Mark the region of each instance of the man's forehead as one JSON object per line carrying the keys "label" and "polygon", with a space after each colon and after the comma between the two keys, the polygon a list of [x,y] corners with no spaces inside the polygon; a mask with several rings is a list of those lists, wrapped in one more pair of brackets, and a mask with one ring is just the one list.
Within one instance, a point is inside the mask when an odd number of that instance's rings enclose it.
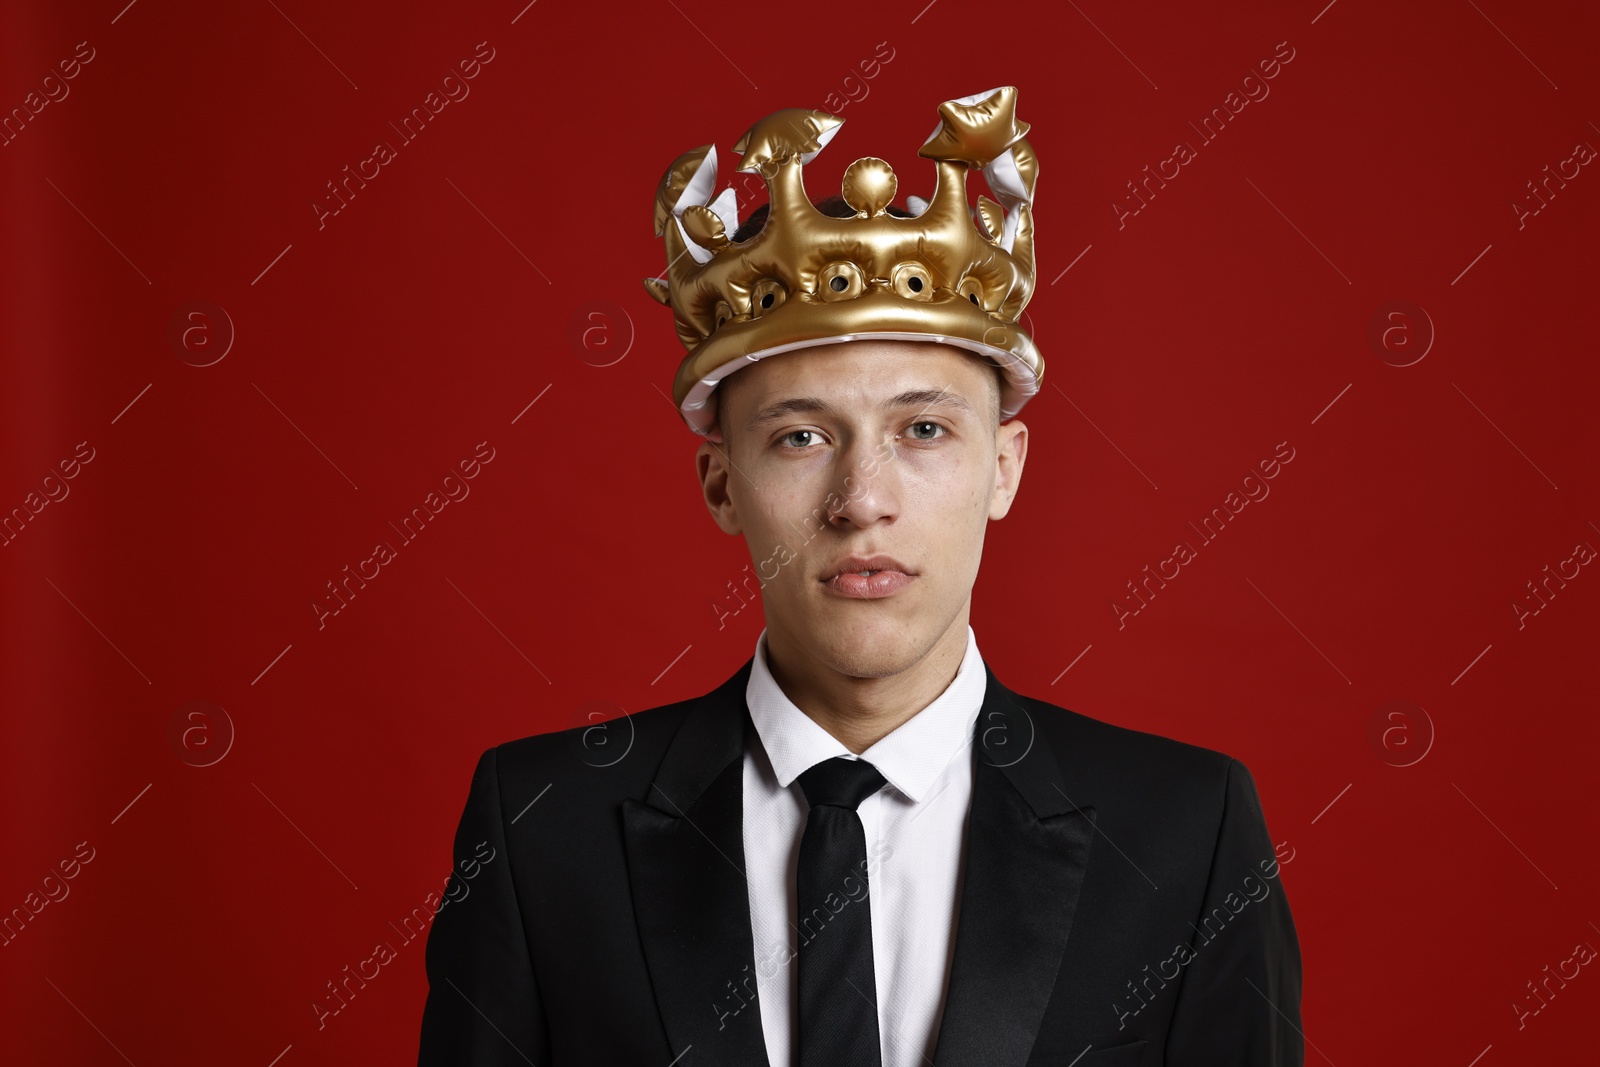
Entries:
{"label": "man's forehead", "polygon": [[873,352],[870,356],[841,352],[832,360],[819,349],[790,353],[754,364],[723,382],[723,388],[742,377],[737,389],[747,425],[754,426],[791,413],[868,413],[888,409],[943,406],[976,414],[976,390],[982,390],[981,367],[964,368],[963,364],[977,359],[952,348],[938,353],[933,345],[916,345],[921,351],[906,353]]}
{"label": "man's forehead", "polygon": [[738,381],[738,391],[751,398],[766,398],[803,389],[808,394],[843,398],[850,395],[874,404],[879,398],[910,389],[932,386],[966,392],[976,381],[982,358],[950,345],[899,341],[860,341],[820,345],[761,359],[728,378],[723,384]]}

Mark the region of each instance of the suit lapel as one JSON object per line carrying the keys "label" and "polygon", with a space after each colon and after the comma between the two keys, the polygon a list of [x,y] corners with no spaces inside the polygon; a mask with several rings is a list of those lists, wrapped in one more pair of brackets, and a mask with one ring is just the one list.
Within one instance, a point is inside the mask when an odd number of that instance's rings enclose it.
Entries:
{"label": "suit lapel", "polygon": [[954,956],[934,1058],[937,1067],[1022,1067],[1031,1051],[1058,972],[1080,892],[1092,840],[1094,810],[1081,784],[1065,783],[1049,741],[1021,698],[999,683],[987,666],[987,687],[975,730],[973,794],[966,837],[966,854]]}
{"label": "suit lapel", "polygon": [[742,775],[748,717],[744,694],[752,662],[748,662],[720,687],[695,701],[668,748],[645,802],[629,798],[623,802],[624,835],[633,904],[646,962],[675,1063],[681,1067],[713,1063],[768,1064],[756,994],[755,964],[743,846]]}
{"label": "suit lapel", "polygon": [[[986,691],[974,730],[974,777],[955,950],[934,1059],[936,1067],[1022,1067],[1031,1050],[1057,975],[1076,907],[1092,841],[1094,809],[1081,784],[1066,783],[1048,739],[1019,696],[998,682],[986,663]],[[749,721],[744,695],[752,663],[748,660],[727,682],[695,701],[670,744],[646,799],[623,802],[624,835],[635,915],[660,1014],[677,1064],[738,1063],[768,1065],[756,989],[747,881],[744,874],[742,773]]]}

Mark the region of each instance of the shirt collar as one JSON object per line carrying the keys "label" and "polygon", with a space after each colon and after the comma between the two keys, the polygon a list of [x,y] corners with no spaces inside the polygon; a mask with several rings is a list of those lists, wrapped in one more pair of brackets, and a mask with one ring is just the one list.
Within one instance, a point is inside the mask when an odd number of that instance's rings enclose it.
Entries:
{"label": "shirt collar", "polygon": [[[889,783],[914,802],[922,801],[953,759],[971,743],[986,689],[987,675],[972,627],[968,624],[966,649],[954,680],[931,703],[859,756],[875,766]],[[751,718],[781,787],[787,788],[800,774],[823,760],[839,756],[858,758],[792,702],[774,679],[766,663],[766,631],[764,627],[757,641],[745,695]]]}

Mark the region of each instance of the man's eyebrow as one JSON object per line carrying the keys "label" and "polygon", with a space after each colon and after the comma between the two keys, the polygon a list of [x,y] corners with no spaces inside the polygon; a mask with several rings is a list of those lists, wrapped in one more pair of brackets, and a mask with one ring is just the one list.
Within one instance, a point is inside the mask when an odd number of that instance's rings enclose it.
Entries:
{"label": "man's eyebrow", "polygon": [[[923,410],[940,406],[952,407],[975,417],[972,406],[959,394],[939,389],[920,389],[905,391],[885,401],[882,406],[886,410],[911,407]],[[755,430],[793,414],[817,414],[826,415],[834,413],[834,408],[823,399],[815,397],[795,397],[778,402],[757,413],[747,421],[746,429]]]}

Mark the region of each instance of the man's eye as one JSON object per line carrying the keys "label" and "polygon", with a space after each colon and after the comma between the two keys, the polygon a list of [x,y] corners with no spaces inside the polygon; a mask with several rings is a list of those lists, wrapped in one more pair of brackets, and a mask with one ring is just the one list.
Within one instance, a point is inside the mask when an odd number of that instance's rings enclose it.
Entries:
{"label": "man's eye", "polygon": [[[913,431],[920,427],[930,428],[939,431],[945,431],[945,427],[940,423],[929,421],[924,421],[912,424]],[[925,436],[919,436],[914,433],[913,436],[921,440],[936,440],[938,435],[932,434]]]}
{"label": "man's eye", "polygon": [[807,441],[795,444],[794,439],[803,435],[807,435],[811,437],[816,437],[816,431],[808,430],[800,430],[798,431],[792,431],[784,435],[780,439],[780,443],[793,444],[798,448],[803,448],[807,445],[814,442]]}

